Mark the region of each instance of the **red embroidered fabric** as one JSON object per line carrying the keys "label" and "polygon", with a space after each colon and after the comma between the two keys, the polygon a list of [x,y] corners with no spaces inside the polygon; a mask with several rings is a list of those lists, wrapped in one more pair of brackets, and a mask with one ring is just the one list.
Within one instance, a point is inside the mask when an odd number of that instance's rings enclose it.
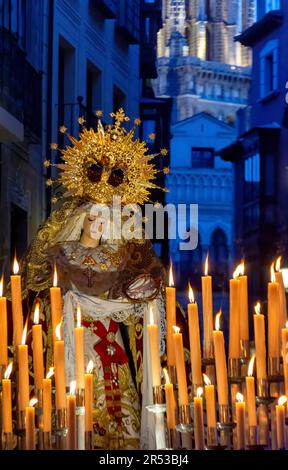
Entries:
{"label": "red embroidered fabric", "polygon": [[119,386],[118,366],[128,363],[128,358],[124,350],[115,340],[117,332],[119,328],[119,324],[111,319],[107,330],[101,321],[91,322],[83,320],[82,321],[83,326],[90,327],[92,322],[94,326],[93,331],[101,340],[94,347],[101,360],[103,368],[107,409],[111,417],[115,419],[119,427],[122,423],[121,400],[121,392]]}

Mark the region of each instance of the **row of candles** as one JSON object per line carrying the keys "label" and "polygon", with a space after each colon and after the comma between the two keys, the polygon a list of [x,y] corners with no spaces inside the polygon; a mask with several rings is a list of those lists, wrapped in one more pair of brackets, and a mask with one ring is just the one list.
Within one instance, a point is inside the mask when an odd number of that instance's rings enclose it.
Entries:
{"label": "row of candles", "polygon": [[[16,389],[17,403],[17,424],[18,430],[25,430],[25,439],[23,447],[27,449],[35,449],[36,442],[35,417],[35,404],[39,406],[42,410],[39,428],[43,434],[46,448],[51,448],[52,414],[52,377],[55,373],[55,405],[57,417],[57,427],[68,428],[67,439],[61,444],[61,448],[76,449],[78,445],[79,431],[76,420],[76,409],[78,405],[85,409],[84,425],[82,428],[90,448],[92,444],[93,418],[93,363],[90,359],[85,374],[84,355],[84,328],[81,324],[81,311],[78,305],[77,310],[77,325],[74,330],[75,364],[76,380],[70,383],[70,393],[66,394],[64,341],[62,337],[62,298],[61,289],[57,285],[57,271],[55,266],[53,285],[50,289],[51,311],[53,335],[54,366],[50,368],[45,378],[44,371],[43,336],[42,326],[39,322],[40,318],[40,304],[36,304],[34,312],[34,323],[32,330],[34,386],[34,397],[30,400],[29,372],[27,336],[28,316],[23,329],[23,319],[21,285],[21,277],[18,273],[20,268],[15,258],[13,268],[14,273],[11,277],[11,292],[13,327],[14,361],[17,371]],[[8,363],[7,299],[3,295],[3,277],[0,283],[0,330],[1,334],[0,349],[0,363],[2,370],[6,368],[2,382],[2,430],[6,439],[5,447],[11,449],[13,432],[12,425],[12,395],[10,375],[13,367],[13,362]]]}
{"label": "row of candles", "polygon": [[[254,323],[255,354],[253,354],[247,367],[250,355],[249,346],[250,341],[249,333],[247,277],[244,273],[244,261],[237,267],[230,282],[229,350],[228,367],[226,359],[224,335],[220,328],[221,311],[215,317],[215,330],[213,328],[212,278],[208,274],[208,255],[205,262],[205,274],[202,278],[202,294],[204,337],[203,342],[203,358],[202,360],[198,307],[195,301],[192,288],[189,284],[188,322],[192,379],[194,418],[194,433],[196,450],[204,448],[204,433],[202,396],[203,392],[203,377],[205,384],[205,390],[208,442],[216,443],[217,420],[216,415],[216,389],[220,423],[228,422],[229,396],[228,382],[231,382],[232,418],[236,425],[236,446],[240,449],[245,447],[245,440],[246,427],[250,430],[251,440],[250,444],[256,444],[257,421],[256,406],[255,381],[253,374],[254,362],[256,358],[257,395],[265,401],[269,394],[279,399],[275,409],[275,434],[278,448],[285,448],[285,434],[286,396],[288,392],[288,329],[285,292],[279,257],[271,267],[271,280],[268,284],[268,374],[266,365],[267,357],[265,331],[265,319],[259,301],[255,307]],[[191,402],[189,398],[186,375],[182,334],[176,324],[176,295],[171,265],[169,276],[169,285],[166,289],[167,341],[167,365],[169,373],[165,370],[166,383],[165,387],[167,422],[168,431],[175,429],[175,383],[177,383],[180,423],[184,415],[189,413]],[[161,387],[161,373],[158,340],[158,328],[152,318],[148,327],[150,343],[152,375],[154,391]],[[279,396],[279,386],[272,383],[268,389],[268,376],[273,379],[280,376],[280,359],[282,355],[283,361],[284,387],[283,396]],[[211,377],[202,374],[202,362],[207,364],[206,371],[211,371]],[[244,379],[239,382],[244,382],[243,389],[237,381],[244,373]]]}
{"label": "row of candles", "polygon": [[[217,400],[220,414],[229,407],[228,376],[238,378],[240,359],[249,359],[248,298],[247,277],[244,273],[244,262],[238,266],[230,282],[230,315],[228,373],[223,333],[220,329],[220,314],[216,315],[215,330],[213,324],[212,277],[208,275],[208,256],[205,263],[205,274],[202,279],[203,323],[204,328],[203,349],[203,360],[215,362],[216,382],[213,377],[213,365],[210,379],[205,375],[205,391],[208,429],[216,430],[216,422],[215,384],[217,386]],[[27,323],[23,329],[21,281],[17,259],[13,267],[14,273],[11,277],[11,298],[12,302],[14,357],[18,372],[17,388],[18,398],[18,427],[22,428],[26,427],[26,448],[35,448],[35,404],[38,396],[41,396],[43,412],[40,426],[44,433],[51,434],[52,402],[51,398],[52,384],[51,380],[52,368],[44,378],[42,327],[39,323],[39,306],[36,305],[32,330],[33,344],[33,363],[36,398],[29,402],[28,346],[26,345]],[[55,403],[57,415],[61,424],[61,415],[68,415],[68,448],[76,448],[76,405],[80,403],[85,409],[85,431],[91,435],[93,424],[93,365],[89,364],[90,369],[85,375],[84,366],[84,329],[81,325],[81,313],[79,307],[77,313],[77,325],[74,329],[76,382],[71,384],[70,394],[66,397],[64,342],[61,336],[62,308],[62,298],[61,289],[57,285],[57,273],[55,268],[53,286],[50,291],[54,357],[55,385],[56,398]],[[286,359],[288,340],[288,334],[285,292],[279,258],[271,267],[271,281],[268,285],[268,375],[266,365],[265,317],[260,311],[260,304],[255,308],[254,323],[254,331],[256,355],[256,370],[258,395],[266,396],[267,375],[274,376],[280,374],[280,357],[282,353],[285,390],[285,396],[288,392],[288,367]],[[169,285],[166,289],[167,350],[167,382],[165,386],[166,400],[167,428],[170,430],[175,428],[175,400],[173,384],[177,375],[179,409],[184,416],[190,404],[187,385],[182,334],[176,324],[176,290],[173,286],[172,267]],[[202,448],[204,440],[203,427],[203,405],[202,401],[203,385],[201,344],[200,337],[198,308],[191,286],[189,289],[188,320],[193,390],[195,443],[197,448]],[[8,363],[7,324],[7,310],[6,299],[3,295],[3,283],[0,283],[0,329],[1,333],[0,352],[0,365],[7,368],[2,384],[3,431],[7,436],[11,436],[12,425],[11,384],[9,377],[12,365]],[[151,365],[154,391],[161,387],[161,370],[159,353],[158,328],[152,321],[148,327],[150,341]],[[235,405],[235,419],[237,423],[238,447],[242,445],[245,425],[245,405],[244,398],[237,388],[232,400]],[[249,427],[257,427],[255,397],[255,384],[252,370],[246,378],[246,395]],[[285,410],[283,396],[276,408],[278,446],[283,447]]]}

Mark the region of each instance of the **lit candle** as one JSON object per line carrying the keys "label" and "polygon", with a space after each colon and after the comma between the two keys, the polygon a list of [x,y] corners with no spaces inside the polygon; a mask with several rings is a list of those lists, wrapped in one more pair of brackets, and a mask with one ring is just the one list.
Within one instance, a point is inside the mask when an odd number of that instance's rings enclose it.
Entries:
{"label": "lit candle", "polygon": [[51,427],[52,405],[52,382],[51,377],[53,376],[54,372],[54,367],[50,367],[49,371],[47,374],[46,378],[43,379],[43,431],[46,432],[50,433],[51,431]]}
{"label": "lit candle", "polygon": [[197,395],[194,399],[194,430],[195,446],[196,450],[203,450],[204,448],[204,435],[203,412],[203,398],[202,400],[203,389],[202,387],[198,387],[197,391]]}
{"label": "lit candle", "polygon": [[87,370],[85,376],[84,375],[85,389],[85,396],[84,394],[85,402],[85,431],[88,432],[92,432],[93,430],[93,373],[92,373],[94,365],[92,360],[90,360],[87,366]]}
{"label": "lit candle", "polygon": [[13,266],[13,275],[11,275],[11,295],[12,305],[13,327],[13,338],[15,345],[21,344],[21,340],[23,331],[23,320],[22,301],[21,278],[19,274],[19,265],[15,255]]}
{"label": "lit candle", "polygon": [[256,427],[257,425],[256,405],[255,392],[255,381],[253,375],[253,368],[255,359],[255,355],[253,355],[250,360],[249,362],[248,371],[248,376],[246,376],[246,389],[247,401],[248,421],[249,427]]}
{"label": "lit candle", "polygon": [[77,326],[74,330],[75,352],[75,358],[76,380],[76,386],[77,390],[84,390],[84,327],[81,326],[81,310],[79,304],[77,307]]}
{"label": "lit candle", "polygon": [[167,426],[167,430],[171,430],[175,429],[176,425],[175,414],[176,405],[175,400],[173,388],[173,384],[171,384],[167,370],[164,368],[163,370],[165,378],[165,392],[166,406]]}
{"label": "lit candle", "polygon": [[283,367],[284,378],[285,390],[285,395],[288,396],[288,322],[287,320],[285,327],[286,328],[282,328],[281,333],[282,340],[281,342],[282,347]]}
{"label": "lit candle", "polygon": [[35,450],[35,410],[34,406],[39,401],[35,398],[34,398],[29,401],[29,406],[26,407],[25,412],[25,427],[26,433],[25,435],[26,439],[26,450]]}
{"label": "lit candle", "polygon": [[54,343],[56,339],[55,332],[56,334],[56,328],[59,323],[61,323],[62,313],[62,298],[61,291],[60,287],[57,286],[58,280],[57,269],[55,264],[54,268],[53,285],[50,289],[51,311],[52,322],[53,342]]}
{"label": "lit candle", "polygon": [[155,387],[160,386],[161,384],[160,361],[159,348],[158,325],[154,324],[154,320],[152,308],[150,308],[150,323],[147,328],[148,328],[149,341],[150,349],[150,360],[152,376],[152,386]]}
{"label": "lit candle", "polygon": [[287,401],[287,397],[286,396],[282,396],[278,399],[278,403],[276,406],[276,415],[277,437],[277,448],[280,449],[285,449],[286,447],[285,430],[285,409],[284,405]]}
{"label": "lit candle", "polygon": [[215,388],[208,376],[205,374],[203,374],[205,385],[205,393],[206,405],[207,427],[210,428],[215,428],[216,430],[216,415],[215,394]]}
{"label": "lit candle", "polygon": [[35,307],[34,318],[34,324],[32,328],[33,348],[33,356],[34,376],[35,386],[37,390],[42,390],[43,386],[44,371],[43,352],[42,326],[39,322],[39,303],[37,303]]}
{"label": "lit candle", "polygon": [[167,362],[168,366],[175,366],[175,355],[173,337],[173,327],[176,323],[176,289],[173,287],[174,283],[172,267],[172,261],[170,265],[169,276],[169,287],[166,287],[166,317],[167,351]]}
{"label": "lit candle", "polygon": [[205,358],[209,358],[213,357],[213,341],[212,337],[213,327],[213,311],[212,288],[212,277],[208,273],[208,253],[207,253],[204,270],[205,275],[201,277],[202,291],[203,317],[204,337],[203,350],[203,354]]}
{"label": "lit candle", "polygon": [[275,264],[275,279],[279,286],[279,292],[280,314],[280,328],[282,328],[285,326],[287,319],[287,309],[286,296],[284,283],[283,276],[281,269],[281,256],[279,256]]}
{"label": "lit candle", "polygon": [[240,357],[240,313],[239,309],[240,303],[240,282],[238,278],[241,272],[241,265],[238,265],[236,269],[233,274],[233,279],[230,279],[229,283],[230,289],[229,302],[230,300],[229,313],[229,358],[236,359]]}
{"label": "lit candle", "polygon": [[4,433],[12,433],[12,402],[11,387],[11,383],[10,376],[12,371],[13,363],[11,362],[8,366],[5,372],[4,377],[2,381],[2,408],[3,430]]}
{"label": "lit candle", "polygon": [[72,381],[70,384],[70,393],[67,397],[67,422],[68,426],[67,443],[67,447],[69,450],[73,450],[77,449],[77,445],[76,424],[76,394],[75,396],[76,388],[76,381]]}
{"label": "lit candle", "polygon": [[188,305],[188,319],[189,329],[190,351],[191,362],[192,376],[192,382],[195,388],[203,384],[202,383],[201,358],[200,331],[199,326],[198,306],[195,301],[193,291],[191,286],[189,283],[189,298],[190,302]]}
{"label": "lit candle", "polygon": [[248,292],[247,277],[244,273],[245,269],[244,261],[242,259],[240,271],[239,280],[240,284],[239,289],[239,317],[240,325],[239,323],[240,339],[240,343],[242,355],[246,356],[245,355],[243,350],[245,343],[249,343],[249,331],[248,308]]}
{"label": "lit candle", "polygon": [[185,362],[184,355],[183,340],[182,335],[180,332],[180,328],[176,326],[173,326],[174,332],[173,336],[174,342],[175,353],[176,363],[177,379],[178,385],[178,394],[179,406],[185,406],[189,404],[188,397],[187,381],[186,377]]}
{"label": "lit candle", "polygon": [[237,436],[237,446],[238,450],[244,449],[245,447],[245,403],[243,395],[239,392],[236,395],[236,414]]}
{"label": "lit candle", "polygon": [[221,310],[216,316],[215,322],[215,326],[216,330],[213,331],[214,350],[215,356],[215,360],[217,383],[217,387],[218,399],[219,405],[228,405],[228,391],[227,370],[225,349],[224,342],[224,336],[222,331],[220,331],[220,318],[221,314]]}
{"label": "lit candle", "polygon": [[66,408],[66,394],[65,373],[65,369],[64,346],[64,342],[61,338],[61,323],[59,323],[56,328],[56,340],[54,344],[54,355],[55,377],[56,399],[56,409],[58,410]]}
{"label": "lit candle", "polygon": [[19,410],[24,412],[29,403],[29,380],[28,357],[28,346],[24,343],[26,343],[27,329],[27,324],[28,318],[23,331],[22,338],[22,344],[18,344],[18,355],[19,377],[19,388],[18,392],[19,404]]}
{"label": "lit candle", "polygon": [[255,314],[253,315],[254,321],[254,332],[256,355],[256,371],[258,380],[265,379],[267,375],[266,362],[266,349],[265,332],[265,328],[264,315],[260,313],[261,309],[261,306],[259,302],[255,306]]}
{"label": "lit candle", "polygon": [[270,271],[271,271],[271,282],[268,283],[268,354],[269,358],[279,358],[280,354],[279,327],[279,317],[280,313],[279,306],[279,285],[276,281],[274,267],[274,263],[272,263]]}
{"label": "lit candle", "polygon": [[1,334],[0,349],[0,365],[1,365],[6,367],[8,363],[8,349],[7,344],[8,344],[7,321],[7,301],[6,297],[3,296],[3,289],[4,279],[3,274],[0,283],[0,330]]}

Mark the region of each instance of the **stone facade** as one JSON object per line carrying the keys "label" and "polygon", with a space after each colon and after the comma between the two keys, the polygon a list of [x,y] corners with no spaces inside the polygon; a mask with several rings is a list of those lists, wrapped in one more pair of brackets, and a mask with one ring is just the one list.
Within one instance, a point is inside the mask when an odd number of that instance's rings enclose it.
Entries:
{"label": "stone facade", "polygon": [[163,15],[163,27],[158,34],[158,79],[155,85],[157,95],[161,97],[173,96],[175,101],[173,118],[175,122],[185,119],[200,112],[206,112],[230,124],[234,122],[236,111],[245,105],[249,96],[251,55],[249,49],[234,41],[234,37],[241,31],[253,23],[255,14],[255,0],[212,1],[208,2],[203,1],[187,2],[183,0],[164,0]]}

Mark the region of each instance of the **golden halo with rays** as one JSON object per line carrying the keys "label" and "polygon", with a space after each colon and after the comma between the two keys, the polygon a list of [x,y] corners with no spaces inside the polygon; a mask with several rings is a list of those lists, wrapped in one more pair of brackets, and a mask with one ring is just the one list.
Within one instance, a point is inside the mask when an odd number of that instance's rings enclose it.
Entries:
{"label": "golden halo with rays", "polygon": [[122,204],[136,203],[140,204],[149,201],[150,191],[154,188],[162,189],[154,183],[158,171],[151,161],[160,154],[149,154],[149,149],[146,142],[135,137],[135,127],[127,131],[122,124],[130,120],[125,114],[121,107],[117,112],[109,114],[114,120],[114,124],[103,127],[99,119],[96,132],[93,128],[88,129],[83,126],[78,139],[68,135],[71,144],[61,151],[62,163],[54,165],[61,171],[57,182],[61,184],[65,190],[64,197],[77,197],[85,201],[107,204],[111,203],[114,196],[120,196]]}

